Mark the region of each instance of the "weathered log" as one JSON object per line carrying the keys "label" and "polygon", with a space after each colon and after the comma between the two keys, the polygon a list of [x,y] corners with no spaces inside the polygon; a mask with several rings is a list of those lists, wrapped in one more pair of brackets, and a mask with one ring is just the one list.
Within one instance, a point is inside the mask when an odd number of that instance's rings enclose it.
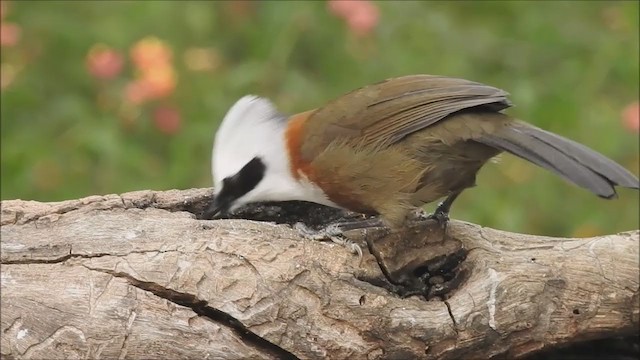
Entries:
{"label": "weathered log", "polygon": [[[14,200],[2,202],[1,235],[1,350],[2,358],[225,358],[383,359],[396,358],[459,359],[524,356],[544,348],[591,339],[637,333],[640,322],[639,231],[584,239],[562,239],[509,233],[453,220],[445,231],[423,221],[401,234],[381,230],[363,234],[353,232],[354,239],[366,239],[363,261],[335,243],[304,240],[288,225],[244,220],[198,220],[196,215],[211,197],[210,189],[160,192],[145,191],[53,203]],[[271,214],[268,208],[260,208],[260,214]]]}

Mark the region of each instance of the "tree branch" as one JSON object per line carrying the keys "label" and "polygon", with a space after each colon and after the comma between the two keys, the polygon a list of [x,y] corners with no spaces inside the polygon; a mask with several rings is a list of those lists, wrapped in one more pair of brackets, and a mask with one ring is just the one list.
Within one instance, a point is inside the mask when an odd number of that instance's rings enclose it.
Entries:
{"label": "tree branch", "polygon": [[[383,229],[349,234],[366,250],[362,260],[333,243],[304,241],[288,225],[244,220],[197,220],[197,216],[212,197],[209,189],[159,192],[145,191],[52,203],[15,200],[2,202],[1,234],[2,286],[2,357],[13,358],[107,357],[112,358],[338,358],[417,358],[436,359],[487,358],[497,355],[518,358],[547,347],[620,334],[636,334],[639,324],[639,230],[588,239],[562,239],[509,233],[453,220],[445,231],[426,221],[420,222],[397,234]],[[305,218],[316,224],[345,215],[326,208],[309,210],[308,204],[266,205],[247,210],[254,217],[288,224]]]}

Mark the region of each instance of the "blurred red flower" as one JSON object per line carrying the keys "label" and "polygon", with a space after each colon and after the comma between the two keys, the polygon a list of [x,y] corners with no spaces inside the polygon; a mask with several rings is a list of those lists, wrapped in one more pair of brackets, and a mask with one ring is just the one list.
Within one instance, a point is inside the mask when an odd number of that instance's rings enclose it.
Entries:
{"label": "blurred red flower", "polygon": [[153,114],[153,118],[155,126],[162,132],[169,135],[173,135],[179,131],[181,126],[181,116],[179,111],[177,108],[169,106],[160,106],[154,110]]}
{"label": "blurred red flower", "polygon": [[622,114],[622,124],[626,129],[636,133],[640,132],[640,102],[636,101],[628,105],[623,109]]}
{"label": "blurred red flower", "polygon": [[122,70],[124,63],[123,55],[115,50],[103,44],[96,44],[89,51],[86,60],[86,65],[89,73],[99,79],[107,80],[116,77]]}
{"label": "blurred red flower", "polygon": [[376,4],[368,0],[329,0],[327,4],[330,12],[336,16],[345,20],[352,33],[359,36],[364,36],[369,34],[377,25],[379,21],[379,10]]}
{"label": "blurred red flower", "polygon": [[7,47],[15,46],[19,42],[21,33],[21,29],[19,25],[13,23],[3,22],[0,25],[0,46]]}

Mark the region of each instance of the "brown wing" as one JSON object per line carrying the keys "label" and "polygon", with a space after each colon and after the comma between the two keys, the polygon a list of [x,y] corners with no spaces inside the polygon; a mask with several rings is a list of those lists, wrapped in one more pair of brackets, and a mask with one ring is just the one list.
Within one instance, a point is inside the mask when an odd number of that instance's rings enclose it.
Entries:
{"label": "brown wing", "polygon": [[453,113],[462,110],[485,105],[495,112],[510,107],[506,92],[496,88],[462,79],[425,75],[412,75],[387,80],[355,90],[334,100],[311,114],[304,125],[303,138],[301,151],[304,158],[311,159],[324,149],[334,140],[339,138],[356,141],[363,144],[373,143],[392,144],[412,133],[425,128]]}

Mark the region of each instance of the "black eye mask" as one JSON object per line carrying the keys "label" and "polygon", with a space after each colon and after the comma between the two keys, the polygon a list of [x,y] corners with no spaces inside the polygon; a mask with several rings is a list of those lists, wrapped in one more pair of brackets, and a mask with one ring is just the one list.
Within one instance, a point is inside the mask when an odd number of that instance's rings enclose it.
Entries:
{"label": "black eye mask", "polygon": [[259,157],[255,157],[250,161],[239,171],[234,176],[223,178],[221,190],[215,198],[212,204],[202,217],[209,219],[219,213],[224,213],[228,211],[234,201],[246,194],[255,188],[264,177],[266,166]]}

